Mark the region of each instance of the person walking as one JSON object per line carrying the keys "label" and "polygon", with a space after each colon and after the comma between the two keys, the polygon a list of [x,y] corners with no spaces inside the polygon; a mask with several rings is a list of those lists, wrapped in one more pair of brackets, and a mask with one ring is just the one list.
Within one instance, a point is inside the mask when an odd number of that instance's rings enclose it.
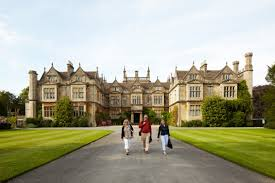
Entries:
{"label": "person walking", "polygon": [[161,122],[160,127],[159,125],[158,135],[157,137],[159,142],[159,137],[161,137],[161,141],[162,149],[164,155],[167,155],[166,150],[166,146],[168,145],[168,141],[170,136],[169,127],[166,122],[162,119]]}
{"label": "person walking", "polygon": [[130,140],[133,138],[133,132],[134,130],[128,119],[125,119],[123,122],[123,124],[121,134],[121,138],[124,142],[124,146],[126,155],[129,155]]}
{"label": "person walking", "polygon": [[147,153],[149,152],[149,144],[151,140],[152,131],[151,126],[151,124],[149,120],[147,115],[144,115],[144,120],[139,123],[140,133],[141,139],[143,143],[144,152]]}

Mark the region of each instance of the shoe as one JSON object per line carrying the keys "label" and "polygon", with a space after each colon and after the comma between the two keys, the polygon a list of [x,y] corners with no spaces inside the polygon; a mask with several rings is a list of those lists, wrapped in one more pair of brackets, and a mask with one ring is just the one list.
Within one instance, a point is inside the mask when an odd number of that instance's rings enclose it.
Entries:
{"label": "shoe", "polygon": [[126,152],[126,155],[129,155],[129,152]]}
{"label": "shoe", "polygon": [[149,151],[145,151],[144,150],[145,154],[149,154]]}
{"label": "shoe", "polygon": [[163,151],[163,155],[167,155],[166,151]]}

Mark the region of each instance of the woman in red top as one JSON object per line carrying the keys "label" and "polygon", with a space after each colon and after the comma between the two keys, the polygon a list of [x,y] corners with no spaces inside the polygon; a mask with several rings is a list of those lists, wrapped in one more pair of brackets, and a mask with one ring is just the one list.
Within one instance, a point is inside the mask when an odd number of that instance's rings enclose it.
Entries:
{"label": "woman in red top", "polygon": [[149,141],[152,134],[151,125],[147,115],[144,115],[144,121],[142,121],[139,123],[139,127],[141,130],[140,129],[141,135],[141,139],[143,143],[144,151],[146,153],[148,153],[149,149]]}

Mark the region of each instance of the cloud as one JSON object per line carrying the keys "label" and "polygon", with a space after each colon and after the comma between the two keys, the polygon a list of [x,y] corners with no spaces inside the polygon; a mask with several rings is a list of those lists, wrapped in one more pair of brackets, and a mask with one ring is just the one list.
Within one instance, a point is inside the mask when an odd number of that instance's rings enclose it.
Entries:
{"label": "cloud", "polygon": [[7,23],[4,22],[0,20],[0,41],[11,41],[15,40],[17,36],[16,32],[12,30],[8,27]]}
{"label": "cloud", "polygon": [[[100,72],[106,76],[109,82],[113,82],[115,75],[121,81],[123,68],[125,65],[129,75],[134,75],[134,70],[139,70],[141,75],[145,75],[148,66],[150,66],[153,82],[157,76],[164,82],[170,73],[174,72],[175,66],[185,70],[189,69],[194,61],[198,68],[203,60],[207,60],[210,69],[221,69],[227,61],[230,66],[232,61],[239,60],[242,68],[244,64],[244,52],[253,51],[254,76],[260,76],[255,78],[254,85],[265,84],[264,76],[266,72],[266,65],[270,65],[274,60],[275,25],[273,12],[275,1],[269,0],[256,1],[244,0],[220,1],[216,0],[202,1],[173,0],[169,1],[159,0],[144,0],[128,1],[92,1],[87,3],[72,1],[67,3],[51,1],[43,2],[38,1],[29,9],[30,5],[24,2],[14,9],[11,3],[7,6],[7,17],[0,17],[0,59],[1,65],[6,65],[6,70],[0,72],[0,77],[7,77],[10,81],[1,80],[0,86],[18,93],[27,83],[27,70],[32,69],[37,70],[41,77],[45,65],[48,69],[52,61],[58,70],[66,70],[66,62],[71,59],[76,67],[80,61],[84,70],[95,70],[98,65]],[[18,81],[16,87],[11,81]]]}

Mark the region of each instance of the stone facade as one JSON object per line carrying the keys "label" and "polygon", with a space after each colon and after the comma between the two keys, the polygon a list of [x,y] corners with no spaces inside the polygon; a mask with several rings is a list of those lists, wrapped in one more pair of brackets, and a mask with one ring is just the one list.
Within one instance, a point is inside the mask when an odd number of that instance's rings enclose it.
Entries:
{"label": "stone facade", "polygon": [[39,102],[42,106],[42,114],[43,118],[52,118],[53,116],[54,107],[58,99],[64,96],[68,96],[72,102],[74,107],[74,115],[82,115],[86,112],[90,114],[90,126],[96,126],[95,115],[99,112],[105,112],[109,113],[112,119],[116,119],[124,112],[131,112],[131,122],[138,123],[142,118],[142,112],[145,107],[153,109],[160,117],[161,111],[168,111],[168,100],[169,82],[161,82],[157,79],[154,83],[150,81],[150,71],[148,67],[147,77],[138,77],[138,71],[135,71],[135,77],[126,77],[126,70],[123,71],[124,77],[124,81],[119,83],[116,79],[111,83],[107,83],[103,77],[99,77],[98,71],[87,72],[83,70],[81,66],[75,71],[72,63],[70,61],[67,65],[67,72],[60,72],[55,69],[53,65],[49,70],[44,72],[39,80],[37,78],[37,74],[34,70],[29,72],[29,99],[26,105],[26,117],[35,117],[37,114],[36,110]]}
{"label": "stone facade", "polygon": [[245,66],[243,70],[239,70],[239,61],[233,62],[233,71],[227,64],[220,70],[209,70],[205,61],[198,70],[194,65],[188,70],[179,70],[175,69],[175,73],[170,77],[169,98],[169,111],[178,110],[178,116],[177,125],[180,126],[182,121],[198,120],[202,119],[201,106],[202,101],[205,97],[214,95],[216,96],[220,96],[226,99],[237,99],[237,86],[240,81],[245,80],[248,86],[248,89],[252,97],[253,77],[253,73],[252,58],[253,54],[249,52],[245,54]]}
{"label": "stone facade", "polygon": [[36,117],[38,103],[42,105],[42,114],[43,118],[52,118],[53,114],[53,109],[58,99],[64,96],[68,96],[71,100],[74,107],[75,115],[81,115],[86,112],[90,114],[90,126],[96,126],[95,115],[99,112],[105,112],[109,113],[112,119],[116,119],[124,112],[131,112],[131,122],[138,123],[142,118],[142,112],[144,108],[148,108],[153,109],[159,117],[162,111],[173,111],[176,107],[178,111],[178,126],[183,121],[188,121],[202,118],[201,111],[201,105],[202,101],[206,96],[217,95],[229,99],[237,99],[237,84],[242,80],[246,80],[250,94],[252,94],[253,78],[252,53],[245,53],[245,68],[239,71],[239,61],[233,62],[233,70],[227,65],[220,70],[209,70],[205,61],[198,70],[194,65],[188,70],[179,70],[175,69],[175,73],[165,82],[161,82],[158,78],[154,83],[150,79],[150,69],[148,68],[146,77],[140,77],[137,70],[133,77],[128,77],[125,67],[123,73],[123,81],[119,82],[115,79],[112,83],[108,83],[104,78],[99,76],[98,71],[84,71],[80,65],[75,71],[72,62],[67,63],[67,72],[60,72],[55,69],[53,65],[49,70],[44,72],[38,81],[36,71],[29,71],[29,99],[26,105],[26,117]]}

